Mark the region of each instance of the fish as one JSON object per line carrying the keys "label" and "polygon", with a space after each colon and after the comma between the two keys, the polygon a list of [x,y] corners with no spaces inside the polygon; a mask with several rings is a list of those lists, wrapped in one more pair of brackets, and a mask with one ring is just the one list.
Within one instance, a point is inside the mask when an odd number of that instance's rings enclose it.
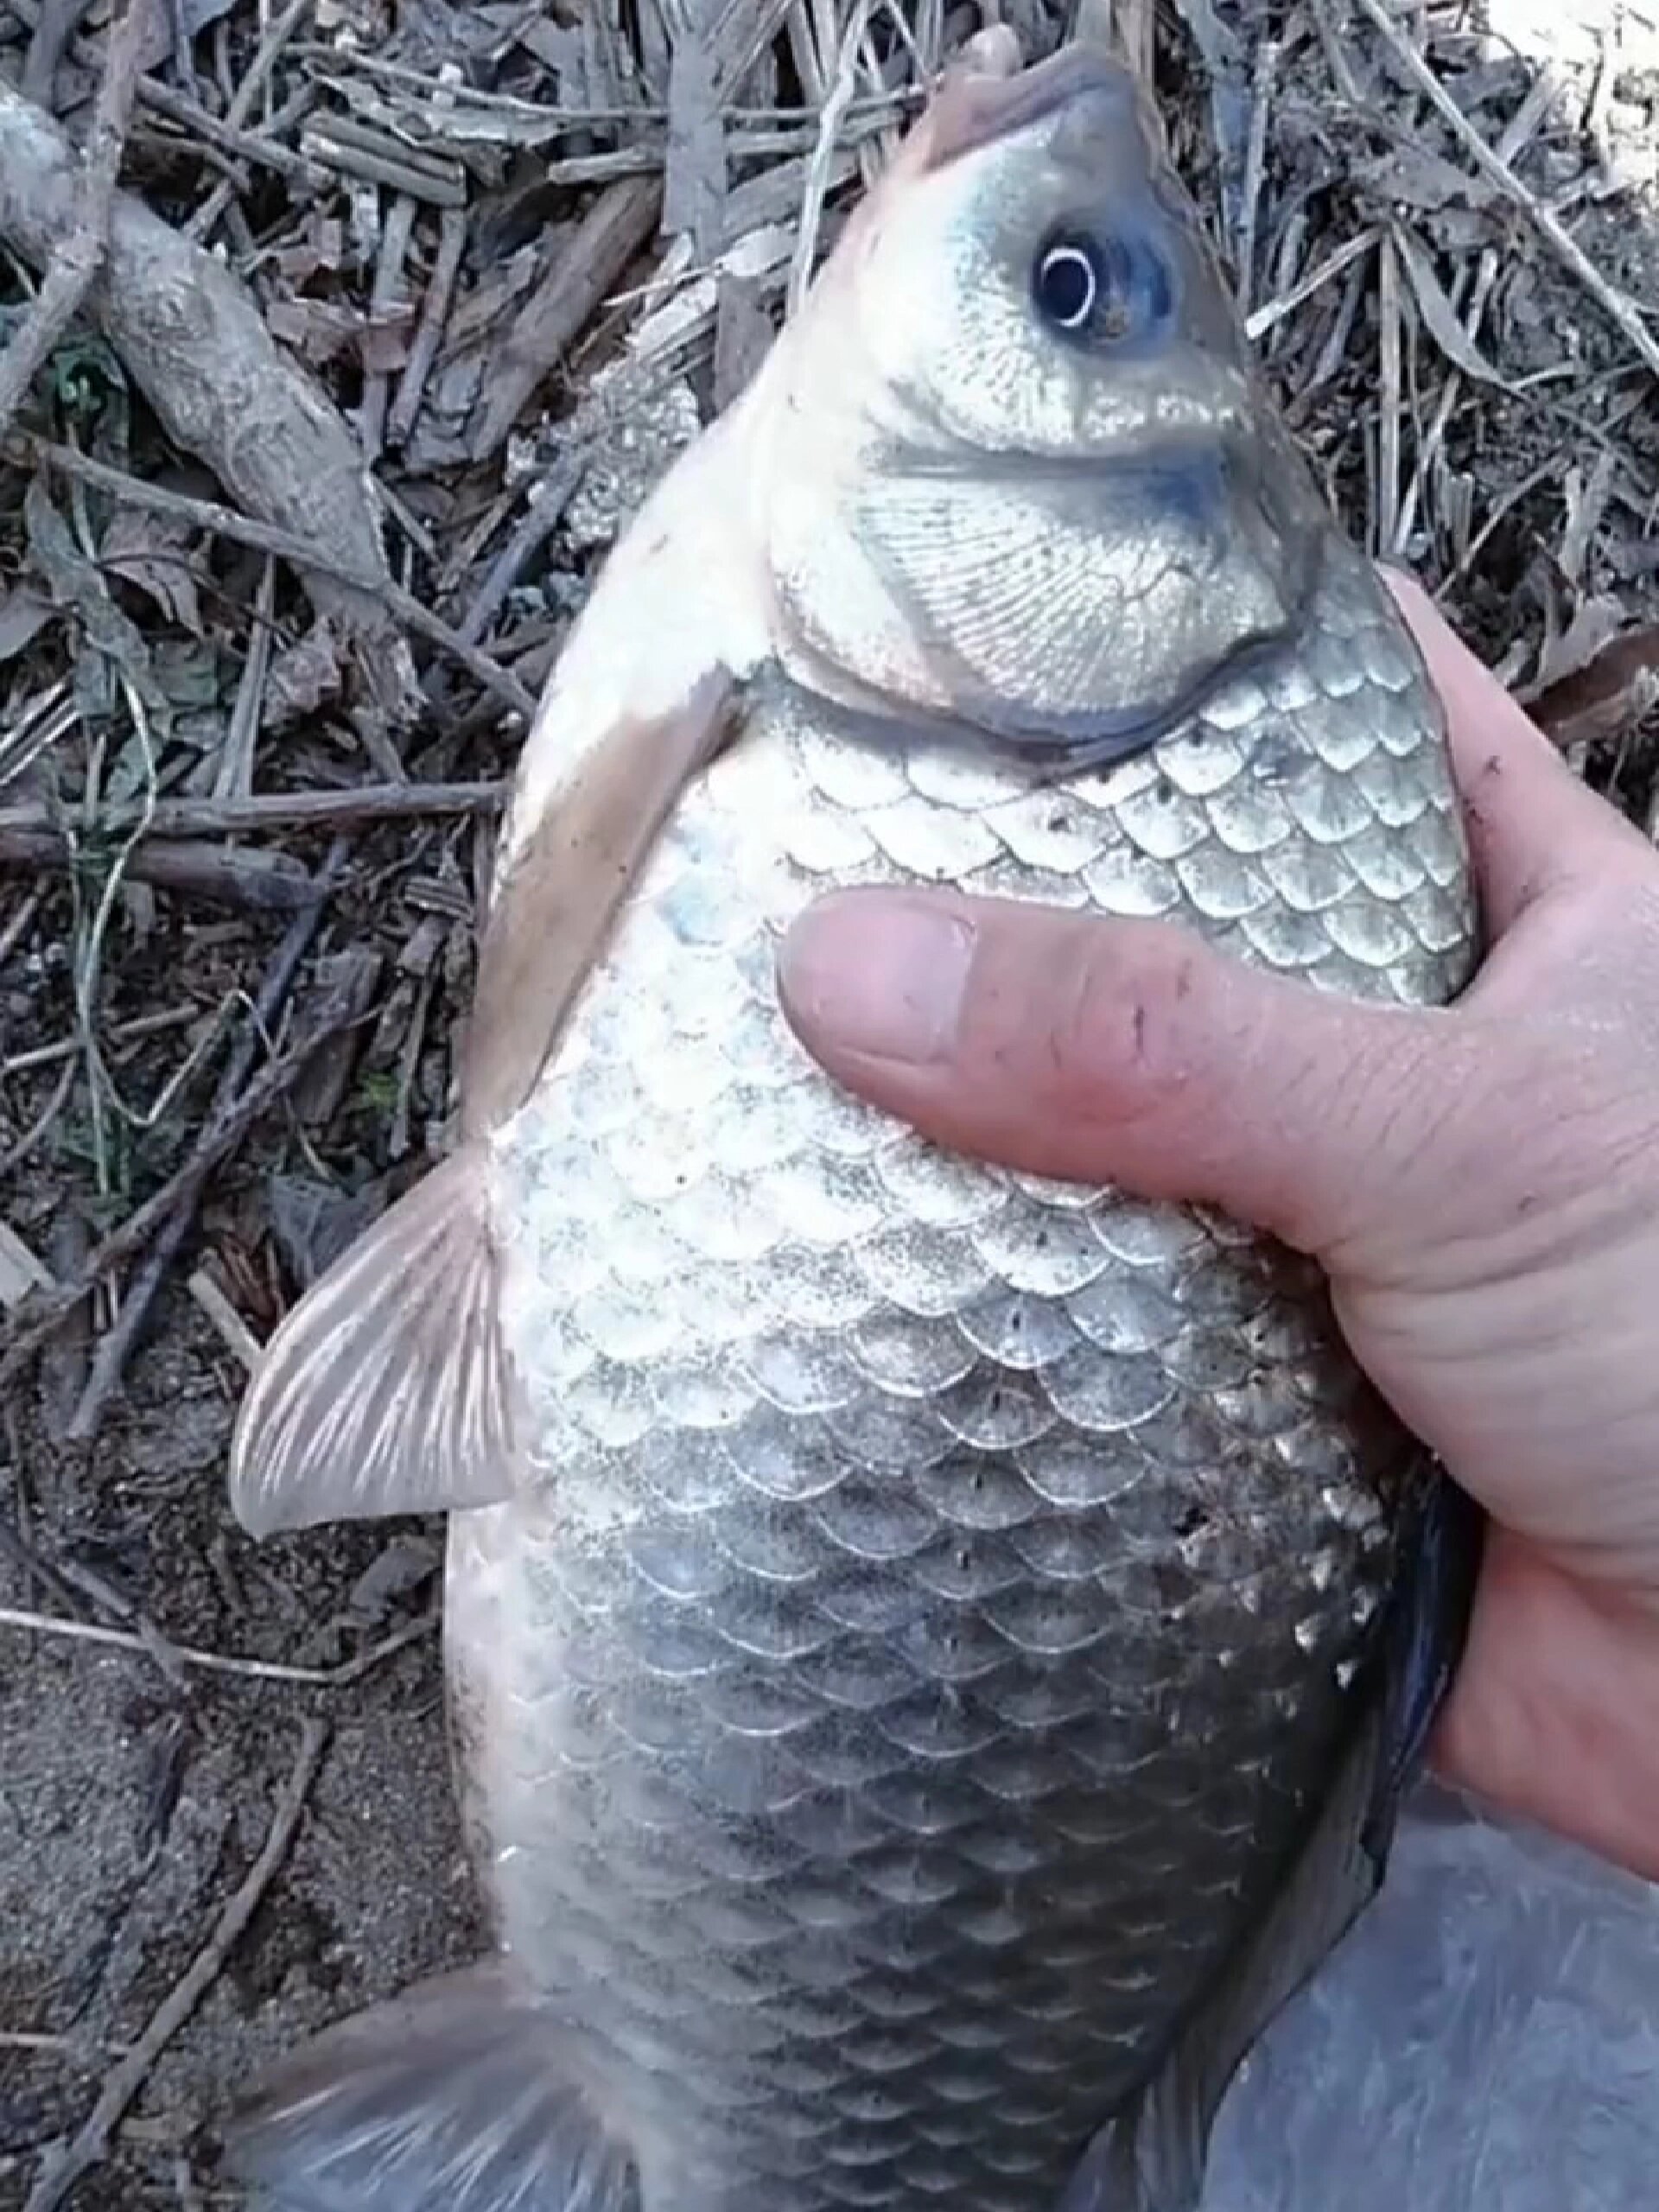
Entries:
{"label": "fish", "polygon": [[844,885],[934,886],[1173,921],[1307,987],[1408,1007],[1451,1001],[1478,961],[1478,921],[1441,707],[1410,632],[1262,387],[1227,281],[1144,86],[1116,57],[1080,41],[1032,63],[996,32],[948,67],[741,393],[674,461],[611,550],[553,671],[518,760],[481,935],[451,1147],[284,1318],[247,1389],[230,1454],[232,1508],[252,1534],[410,1511],[448,1514],[443,1630],[455,1786],[494,1937],[488,1957],[339,2024],[280,2062],[226,2125],[231,2170],[282,2207],[383,2212],[1191,2212],[1218,2101],[1253,2044],[1379,1893],[1395,1822],[1460,1651],[1479,1536],[1461,1493],[1367,1383],[1344,1347],[1318,1265],[1222,1214],[1025,1174],[946,1152],[839,1087],[804,1052],[779,1001],[779,941],[811,899]]}

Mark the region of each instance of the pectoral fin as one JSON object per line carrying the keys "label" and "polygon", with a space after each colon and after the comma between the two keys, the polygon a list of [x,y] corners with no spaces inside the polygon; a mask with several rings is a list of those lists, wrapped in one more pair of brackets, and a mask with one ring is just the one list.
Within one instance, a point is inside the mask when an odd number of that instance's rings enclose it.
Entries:
{"label": "pectoral fin", "polygon": [[499,1332],[498,1262],[487,1215],[486,1152],[474,1142],[442,1163],[340,1257],[295,1307],[270,1343],[241,1408],[231,1452],[229,1497],[237,1518],[256,1536],[317,1522],[488,1504],[512,1494],[517,1394]]}
{"label": "pectoral fin", "polygon": [[255,1535],[331,1520],[476,1507],[505,1500],[518,1486],[524,1462],[520,1389],[505,1347],[500,1316],[502,1257],[492,1211],[490,1137],[523,1105],[553,1053],[575,1000],[682,790],[719,744],[734,690],[723,668],[710,667],[671,713],[614,720],[577,744],[528,829],[514,841],[485,934],[461,1084],[462,1147],[397,1204],[303,1298],[273,1338],[241,1408],[232,1453],[230,1490],[237,1517]]}
{"label": "pectoral fin", "polygon": [[1057,2212],[1199,2212],[1211,2133],[1221,2102],[1239,2065],[1284,2006],[1313,1975],[1381,1890],[1402,1801],[1416,1778],[1433,1722],[1464,1647],[1484,1525],[1477,1508],[1446,1478],[1436,1478],[1424,1510],[1414,1555],[1374,1649],[1361,1719],[1329,1791],[1262,1916],[1182,2031],[1147,2090],[1094,2139]]}

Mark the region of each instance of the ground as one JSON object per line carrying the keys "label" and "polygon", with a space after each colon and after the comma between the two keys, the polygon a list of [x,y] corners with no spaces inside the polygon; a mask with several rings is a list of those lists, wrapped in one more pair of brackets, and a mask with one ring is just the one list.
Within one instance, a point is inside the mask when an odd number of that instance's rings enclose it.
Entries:
{"label": "ground", "polygon": [[[261,2058],[483,1942],[446,1769],[435,1624],[440,1529],[358,1527],[251,1544],[226,1510],[225,1456],[250,1348],[353,1225],[440,1148],[496,804],[519,738],[500,696],[534,694],[603,550],[652,470],[734,387],[782,298],[840,53],[840,10],[735,6],[704,55],[651,4],[467,9],[326,0],[275,16],[238,0],[178,0],[123,54],[107,11],[0,0],[0,344],[41,343],[40,370],[0,402],[0,1277],[6,1303],[0,1587],[0,2205],[46,2212],[51,2156],[131,2074],[62,2202],[80,2212],[234,2202],[216,2171],[213,2121]],[[1131,50],[1150,51],[1177,150],[1247,290],[1264,369],[1357,536],[1416,569],[1591,779],[1649,826],[1656,436],[1659,40],[1637,13],[1574,0],[1385,19],[1370,0],[1212,13],[1197,0],[1179,12],[1118,11]],[[136,66],[149,72],[126,125],[122,188],[170,227],[155,236],[118,211],[109,277],[68,320],[36,289],[73,243],[77,203],[53,185],[63,149],[7,87],[23,86],[80,142],[103,82],[112,149]],[[975,17],[922,4],[874,11],[839,123],[820,245],[939,48]],[[239,394],[277,421],[297,359],[327,397],[303,449],[238,438]],[[197,324],[188,378],[145,302],[182,269]],[[391,506],[383,536],[352,476],[321,463],[362,441]],[[200,1959],[200,1999],[163,2040],[156,2011]],[[211,245],[232,279],[224,307],[179,238]],[[1056,21],[1029,0],[1003,16],[1046,40]],[[145,503],[130,480],[237,513]],[[459,65],[460,110],[432,91],[442,62]],[[97,1296],[53,1299],[92,1259]],[[295,539],[337,572],[301,582]]]}

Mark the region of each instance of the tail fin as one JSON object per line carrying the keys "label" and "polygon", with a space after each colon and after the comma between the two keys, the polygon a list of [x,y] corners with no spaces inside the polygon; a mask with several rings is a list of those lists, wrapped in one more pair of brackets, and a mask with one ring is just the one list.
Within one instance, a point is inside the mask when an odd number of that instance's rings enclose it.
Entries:
{"label": "tail fin", "polygon": [[524,1997],[505,1965],[495,1963],[437,1978],[325,2031],[264,2080],[225,2132],[228,2167],[257,2206],[273,2212],[639,2212],[638,2189],[629,2149],[603,2114],[594,2083],[583,2078],[575,2037]]}

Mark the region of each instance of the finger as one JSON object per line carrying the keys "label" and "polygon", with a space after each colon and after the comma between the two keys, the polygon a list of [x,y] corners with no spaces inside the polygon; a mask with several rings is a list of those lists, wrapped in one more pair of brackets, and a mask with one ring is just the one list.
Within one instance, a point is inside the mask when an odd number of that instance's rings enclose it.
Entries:
{"label": "finger", "polygon": [[871,889],[830,894],[806,912],[785,941],[779,979],[785,1011],[804,1044],[839,1081],[950,1148],[1050,1177],[1116,1184],[1147,1198],[1211,1202],[1306,1250],[1331,1251],[1382,1202],[1395,1205],[1441,1101],[1469,1095],[1445,1074],[1461,1042],[1442,1016],[1343,1000],[1244,965],[1171,925],[1084,918],[1033,904]]}
{"label": "finger", "polygon": [[1640,861],[1649,869],[1652,859],[1645,842],[1616,810],[1583,784],[1495,676],[1461,642],[1418,584],[1401,572],[1384,569],[1384,575],[1420,645],[1446,712],[1454,770],[1465,802],[1465,820],[1489,937],[1506,935],[1529,907],[1551,893]]}

